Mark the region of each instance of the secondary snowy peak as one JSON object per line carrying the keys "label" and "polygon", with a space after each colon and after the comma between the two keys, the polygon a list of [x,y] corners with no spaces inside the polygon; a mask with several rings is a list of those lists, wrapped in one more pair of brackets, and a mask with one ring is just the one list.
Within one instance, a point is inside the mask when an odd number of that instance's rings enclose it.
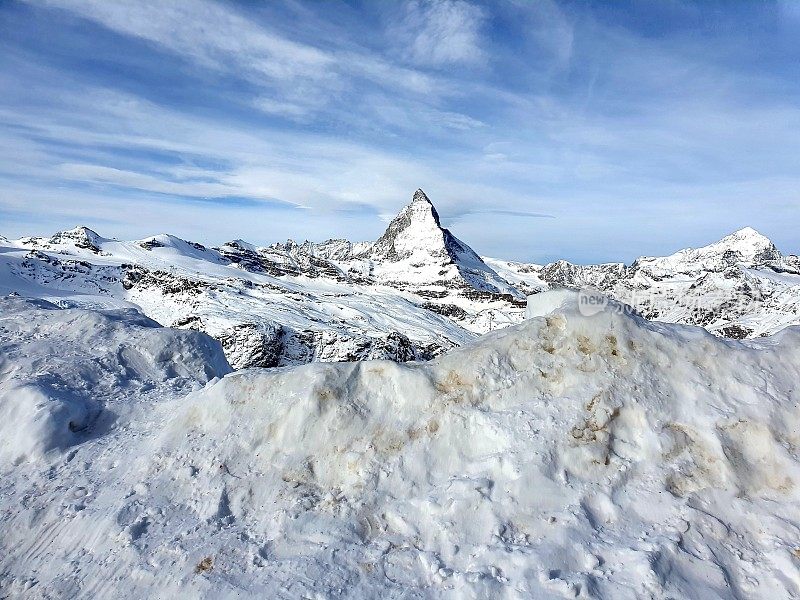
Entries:
{"label": "secondary snowy peak", "polygon": [[667,257],[643,257],[637,260],[634,266],[649,266],[665,272],[682,273],[701,271],[719,272],[737,264],[749,268],[756,268],[780,261],[783,256],[770,239],[749,227],[745,227],[712,244],[697,248],[687,248]]}
{"label": "secondary snowy peak", "polygon": [[92,250],[90,251],[98,253],[103,242],[107,240],[91,229],[84,226],[78,226],[70,230],[58,232],[50,238],[49,243],[55,245],[70,244],[80,248]]}
{"label": "secondary snowy peak", "polygon": [[720,254],[728,256],[738,262],[753,264],[762,264],[766,262],[780,260],[781,254],[771,240],[751,227],[745,227],[723,238],[714,244],[698,249],[698,253]]}

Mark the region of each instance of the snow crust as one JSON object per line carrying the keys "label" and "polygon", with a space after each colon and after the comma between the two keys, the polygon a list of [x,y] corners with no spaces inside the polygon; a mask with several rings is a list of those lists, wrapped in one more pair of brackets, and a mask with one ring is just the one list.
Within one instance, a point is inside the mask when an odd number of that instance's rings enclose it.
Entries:
{"label": "snow crust", "polygon": [[[112,424],[87,426],[85,435],[65,447],[62,439],[17,463],[0,462],[0,588],[33,597],[308,597],[309,598],[778,598],[800,595],[798,481],[800,481],[800,329],[790,328],[766,340],[723,341],[700,328],[652,323],[620,311],[606,310],[587,318],[567,301],[554,311],[483,337],[427,363],[364,362],[240,370],[184,395],[189,388],[225,371],[217,348],[201,334],[156,329],[126,313],[110,315],[13,301],[2,322],[3,385],[15,377],[21,384],[60,374],[75,389],[95,389],[95,381],[118,378],[108,389],[118,389],[132,408],[121,410]],[[137,360],[120,359],[116,328],[141,334],[127,346]],[[152,333],[172,349],[165,363],[141,348],[153,348]],[[27,417],[5,412],[3,433],[28,426]],[[80,350],[51,360],[87,334]],[[3,405],[29,401],[6,393]],[[143,385],[154,385],[153,393],[138,401]],[[177,379],[164,365],[178,363]]]}

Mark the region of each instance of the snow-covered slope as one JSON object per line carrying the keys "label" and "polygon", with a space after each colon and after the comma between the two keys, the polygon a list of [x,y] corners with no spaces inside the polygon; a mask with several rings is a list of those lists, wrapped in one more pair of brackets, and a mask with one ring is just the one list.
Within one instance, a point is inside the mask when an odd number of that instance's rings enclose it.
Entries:
{"label": "snow-covered slope", "polygon": [[[551,314],[504,329],[426,363],[365,362],[237,371],[178,400],[168,377],[148,359],[125,375],[135,351],[149,357],[147,336],[137,338],[122,361],[114,331],[142,328],[129,314],[116,313],[112,325],[93,313],[4,300],[0,330],[3,385],[13,377],[39,382],[63,375],[73,389],[90,390],[96,380],[119,378],[124,402],[112,423],[88,422],[80,437],[0,460],[0,588],[15,597],[68,597],[485,598],[787,598],[799,595],[800,465],[800,330],[794,327],[768,339],[742,342],[719,339],[698,328],[652,323],[614,308],[586,318],[564,293],[565,304]],[[202,382],[212,374],[193,368],[195,356],[217,361],[207,338],[187,332],[181,352],[169,351],[188,377]],[[22,439],[31,419],[6,412],[3,427]],[[52,348],[74,346],[76,351],[53,365]],[[6,393],[3,406],[26,405],[27,397]],[[79,346],[79,332],[95,332],[104,330]],[[161,332],[168,349],[176,333]]]}
{"label": "snow-covered slope", "polygon": [[161,324],[204,331],[221,341],[230,363],[236,368],[285,366],[310,362],[384,358],[399,361],[431,358],[450,348],[466,343],[483,333],[522,321],[524,296],[554,287],[590,287],[632,305],[650,319],[704,326],[717,335],[737,338],[762,336],[800,322],[800,258],[782,255],[769,240],[748,227],[704,248],[683,250],[669,257],[643,257],[631,264],[579,265],[561,261],[542,266],[481,257],[441,225],[437,211],[423,191],[419,189],[376,242],[353,243],[339,238],[320,243],[291,241],[260,247],[237,239],[214,249],[164,234],[135,241],[110,240],[83,226],[46,238],[0,239],[0,296],[11,293],[48,300],[64,307],[136,308]]}

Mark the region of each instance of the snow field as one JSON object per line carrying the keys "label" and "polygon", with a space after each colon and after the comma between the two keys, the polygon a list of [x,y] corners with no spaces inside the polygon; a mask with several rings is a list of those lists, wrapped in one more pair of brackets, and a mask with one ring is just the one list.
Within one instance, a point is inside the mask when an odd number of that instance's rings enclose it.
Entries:
{"label": "snow field", "polygon": [[0,489],[6,511],[0,525],[6,552],[0,564],[0,584],[43,596],[66,592],[134,597],[153,590],[192,597],[448,597],[560,598],[789,597],[800,594],[798,523],[800,330],[792,328],[762,341],[735,342],[718,339],[699,328],[655,324],[611,310],[586,318],[567,302],[540,300],[559,307],[554,312],[493,333],[428,363],[363,362],[237,371],[183,396],[158,390],[145,411],[122,413],[113,426],[67,449],[57,445],[9,470]]}

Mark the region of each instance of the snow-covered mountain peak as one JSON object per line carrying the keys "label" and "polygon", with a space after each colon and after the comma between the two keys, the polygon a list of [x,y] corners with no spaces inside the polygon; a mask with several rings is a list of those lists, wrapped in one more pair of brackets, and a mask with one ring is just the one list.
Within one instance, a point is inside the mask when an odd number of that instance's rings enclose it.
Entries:
{"label": "snow-covered mountain peak", "polygon": [[107,240],[91,229],[85,226],[78,226],[69,230],[58,232],[51,237],[49,241],[53,245],[66,244],[71,244],[77,247],[91,250],[95,252],[99,252],[99,248],[102,243]]}
{"label": "snow-covered mountain peak", "polygon": [[[167,261],[172,266],[177,266],[175,261],[182,262],[186,259],[191,259],[205,261],[210,261],[214,263],[227,263],[215,250],[207,248],[201,244],[183,239],[169,234],[158,234],[132,243],[140,249],[152,252],[161,258],[157,260]],[[131,243],[123,243],[124,247]]]}
{"label": "snow-covered mountain peak", "polygon": [[747,268],[755,268],[781,261],[782,255],[770,239],[750,227],[745,227],[709,245],[696,248],[687,248],[665,257],[641,257],[634,264],[635,269],[645,266],[655,274],[662,275],[673,273],[693,273],[702,271],[721,272],[732,266],[741,265]]}
{"label": "snow-covered mountain peak", "polygon": [[459,282],[480,291],[509,294],[520,297],[520,293],[500,277],[467,245],[454,236],[448,229],[442,227],[438,212],[423,190],[417,189],[411,200],[391,222],[382,236],[369,249],[367,256],[381,266],[375,270],[391,281],[402,281],[416,285],[439,285],[445,282]]}
{"label": "snow-covered mountain peak", "polygon": [[762,234],[752,227],[746,226],[725,237],[724,239],[731,238],[735,238],[739,239],[744,238],[759,238],[763,240],[770,241],[767,237]]}
{"label": "snow-covered mountain peak", "polygon": [[256,252],[259,248],[257,246],[246,241],[242,239],[236,239],[225,243],[223,246],[247,250],[252,252]]}
{"label": "snow-covered mountain peak", "polygon": [[53,235],[75,236],[79,236],[90,237],[98,239],[104,239],[97,232],[86,226],[79,225],[71,229],[59,232]]}
{"label": "snow-covered mountain peak", "polygon": [[412,203],[417,202],[424,202],[432,206],[432,203],[428,197],[422,189],[418,188],[415,192],[412,199]]}
{"label": "snow-covered mountain peak", "polygon": [[715,253],[736,253],[741,261],[751,263],[760,263],[771,260],[779,260],[781,255],[771,240],[751,227],[746,227],[724,237],[716,243],[697,250]]}
{"label": "snow-covered mountain peak", "polygon": [[418,189],[414,194],[411,202],[405,206],[391,222],[384,233],[373,245],[370,253],[372,258],[397,261],[417,256],[431,256],[444,257],[448,255],[447,245],[455,239],[447,230],[441,227],[439,215],[431,201],[422,190]]}

